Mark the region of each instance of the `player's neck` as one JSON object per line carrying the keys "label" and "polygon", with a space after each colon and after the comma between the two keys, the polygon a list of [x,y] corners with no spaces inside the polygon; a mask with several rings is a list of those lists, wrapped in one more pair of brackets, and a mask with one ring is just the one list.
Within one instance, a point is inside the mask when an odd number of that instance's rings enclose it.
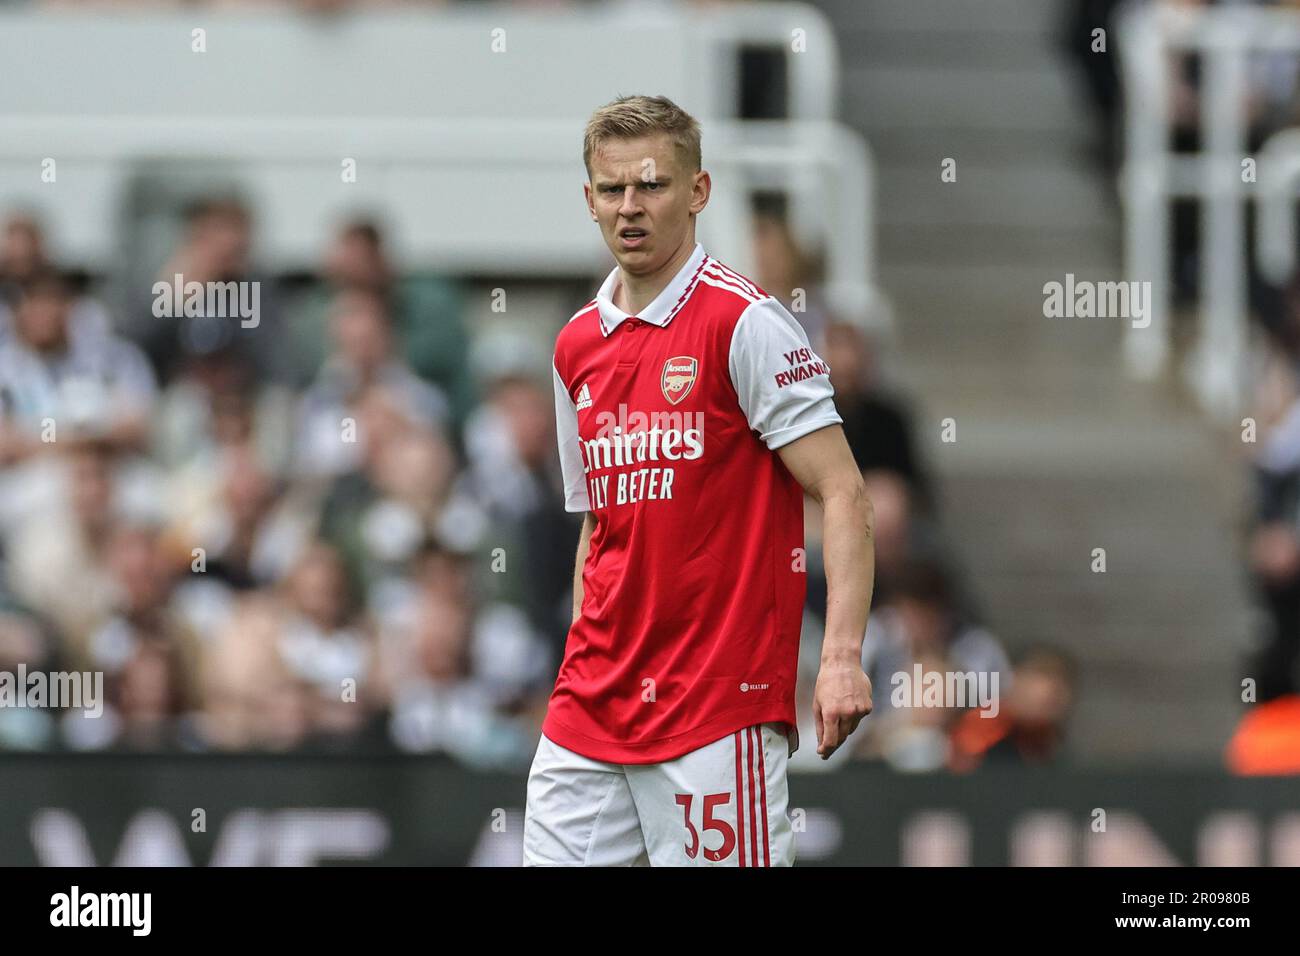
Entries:
{"label": "player's neck", "polygon": [[655,300],[683,267],[693,253],[696,243],[693,235],[687,237],[682,246],[663,267],[651,274],[642,276],[630,276],[620,266],[618,283],[613,299],[614,305],[630,315],[635,315]]}

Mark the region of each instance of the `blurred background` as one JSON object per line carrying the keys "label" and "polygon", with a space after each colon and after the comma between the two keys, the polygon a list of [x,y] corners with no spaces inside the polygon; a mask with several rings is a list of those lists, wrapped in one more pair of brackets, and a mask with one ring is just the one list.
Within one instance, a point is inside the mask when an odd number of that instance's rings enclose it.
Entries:
{"label": "blurred background", "polygon": [[[0,863],[517,863],[525,777],[566,637],[578,519],[564,511],[549,378],[554,335],[612,266],[582,204],[581,132],[589,112],[623,92],[665,93],[699,118],[716,191],[699,227],[706,248],[786,303],[830,367],[838,408],[876,510],[877,581],[864,654],[877,709],[830,762],[815,758],[810,708],[826,598],[818,509],[807,511],[808,577],[799,705],[804,745],[791,762],[800,862],[848,864],[1300,863],[1300,308],[1293,201],[1300,159],[1300,11],[1291,4],[1080,0],[822,0],[818,2],[60,2],[0,2],[0,671],[103,673],[105,713],[0,706]],[[1000,712],[891,706],[891,677],[922,668],[999,674]],[[1144,282],[1146,316],[1055,317],[1045,305],[1050,282]],[[238,285],[249,312],[184,314],[173,277]]]}

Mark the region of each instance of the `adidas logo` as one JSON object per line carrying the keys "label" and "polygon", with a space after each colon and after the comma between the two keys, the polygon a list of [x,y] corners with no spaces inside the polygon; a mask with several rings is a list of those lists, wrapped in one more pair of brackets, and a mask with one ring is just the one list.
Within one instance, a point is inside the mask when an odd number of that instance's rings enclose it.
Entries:
{"label": "adidas logo", "polygon": [[580,411],[589,407],[593,404],[589,391],[588,383],[584,383],[580,388],[577,395],[576,410]]}

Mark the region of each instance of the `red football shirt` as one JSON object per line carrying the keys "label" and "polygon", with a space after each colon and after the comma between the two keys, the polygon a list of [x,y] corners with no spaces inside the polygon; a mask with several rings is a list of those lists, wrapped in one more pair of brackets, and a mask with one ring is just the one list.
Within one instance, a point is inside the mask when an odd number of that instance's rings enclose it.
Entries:
{"label": "red football shirt", "polygon": [[554,742],[593,759],[630,764],[665,762],[753,724],[774,721],[794,726],[797,660],[806,587],[802,490],[774,450],[813,431],[839,422],[826,364],[813,352],[803,329],[784,307],[746,278],[720,264],[697,245],[689,261],[654,301],[634,317],[612,305],[619,269],[612,271],[594,300],[570,319],[557,337],[554,362],[558,441],[569,511],[591,511],[597,519],[584,569],[581,613],[571,630],[542,731]]}

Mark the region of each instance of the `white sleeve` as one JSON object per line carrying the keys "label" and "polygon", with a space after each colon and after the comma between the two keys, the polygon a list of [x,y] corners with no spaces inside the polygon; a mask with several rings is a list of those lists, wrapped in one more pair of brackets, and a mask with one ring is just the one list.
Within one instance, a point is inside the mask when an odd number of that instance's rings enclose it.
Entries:
{"label": "white sleeve", "polygon": [[775,298],[769,297],[748,306],[736,324],[730,348],[729,370],[741,407],[751,427],[770,448],[774,450],[822,427],[843,422],[834,405],[828,367],[812,350],[806,334],[795,318]]}
{"label": "white sleeve", "polygon": [[557,443],[565,487],[565,509],[569,512],[584,512],[591,511],[582,457],[580,452],[576,408],[558,371],[553,364],[553,378],[555,397]]}

